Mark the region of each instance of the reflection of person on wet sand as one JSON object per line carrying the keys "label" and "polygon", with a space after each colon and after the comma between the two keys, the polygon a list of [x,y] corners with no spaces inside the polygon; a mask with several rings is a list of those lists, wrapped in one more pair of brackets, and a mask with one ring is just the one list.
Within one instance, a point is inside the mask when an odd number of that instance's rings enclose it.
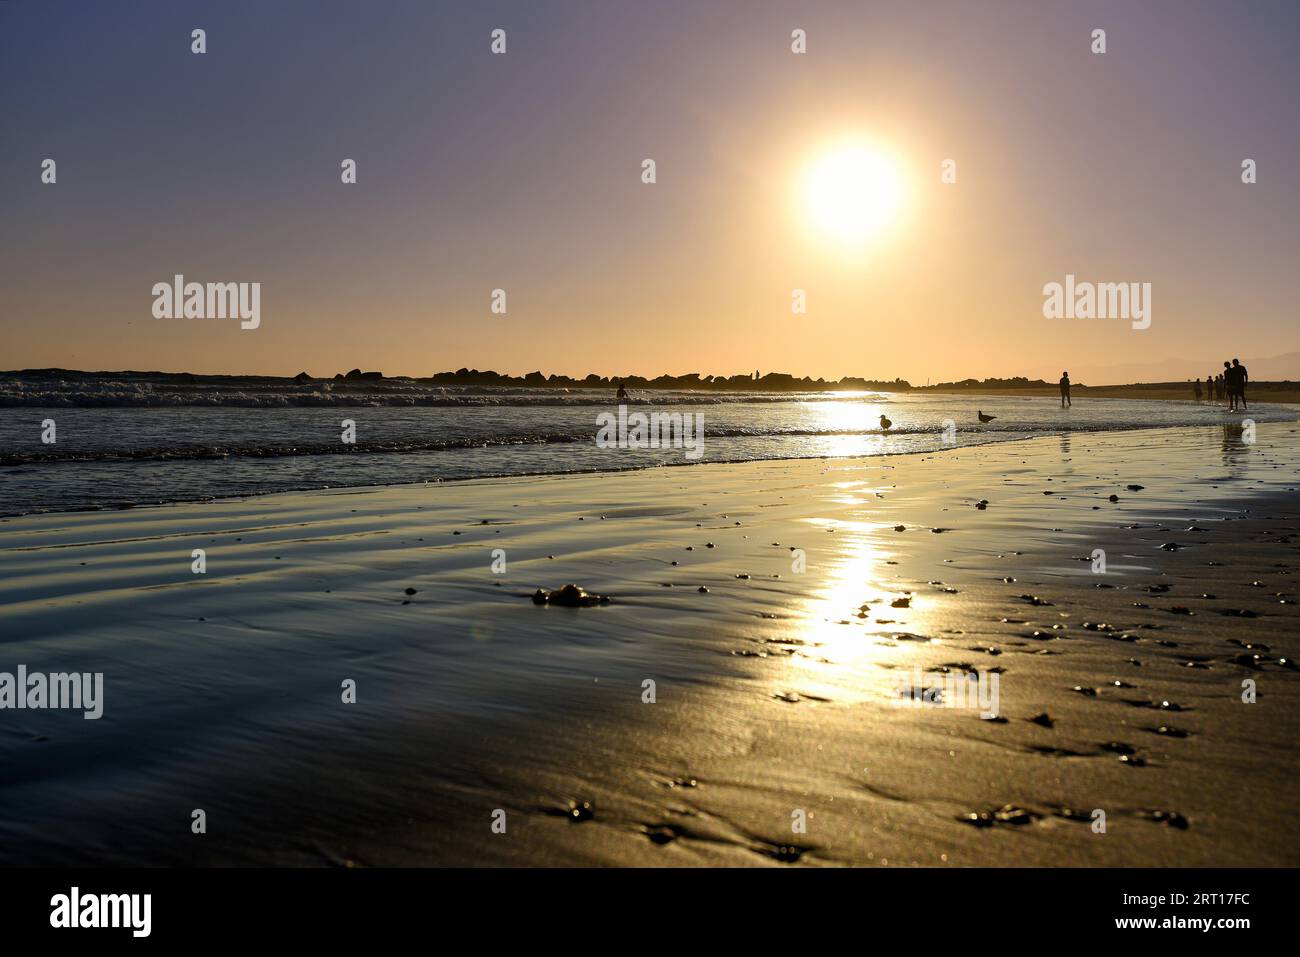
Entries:
{"label": "reflection of person on wet sand", "polygon": [[1070,380],[1068,375],[1068,371],[1064,371],[1059,382],[1061,397],[1061,406],[1066,407],[1071,406],[1070,387]]}

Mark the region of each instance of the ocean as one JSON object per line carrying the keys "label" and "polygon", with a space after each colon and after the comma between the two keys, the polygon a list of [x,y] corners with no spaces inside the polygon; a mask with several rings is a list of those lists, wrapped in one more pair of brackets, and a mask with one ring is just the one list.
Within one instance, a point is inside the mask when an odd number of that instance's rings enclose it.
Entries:
{"label": "ocean", "polygon": [[[0,375],[0,516],[63,510],[117,508],[298,490],[447,481],[494,476],[604,471],[728,461],[902,454],[1054,435],[1147,428],[1226,424],[1237,438],[1243,421],[1296,421],[1300,407],[1287,404],[1254,404],[1248,416],[1229,414],[1219,405],[1167,400],[1079,399],[1063,410],[1055,397],[862,392],[765,393],[643,390],[629,396],[627,412],[698,414],[704,432],[702,456],[688,457],[681,448],[609,448],[596,444],[602,413],[617,413],[617,402],[609,390],[432,386],[408,380],[302,382],[264,377],[194,377],[142,374],[13,373]],[[345,420],[354,423],[355,442],[344,443]],[[977,421],[977,410],[997,417],[987,425]],[[888,432],[879,424],[882,413],[892,422]]]}

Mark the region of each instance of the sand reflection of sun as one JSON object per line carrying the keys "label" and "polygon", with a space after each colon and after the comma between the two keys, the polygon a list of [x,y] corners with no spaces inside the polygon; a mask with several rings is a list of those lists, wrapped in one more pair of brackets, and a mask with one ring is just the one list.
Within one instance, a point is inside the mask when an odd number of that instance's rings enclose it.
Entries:
{"label": "sand reflection of sun", "polygon": [[892,695],[901,669],[910,669],[915,662],[917,649],[927,644],[927,599],[891,581],[888,550],[881,544],[888,526],[882,523],[836,521],[831,556],[822,555],[820,568],[810,559],[807,571],[811,584],[797,615],[802,624],[798,634],[806,653],[790,657],[792,666],[800,670],[800,682],[816,681],[835,701],[874,699]]}

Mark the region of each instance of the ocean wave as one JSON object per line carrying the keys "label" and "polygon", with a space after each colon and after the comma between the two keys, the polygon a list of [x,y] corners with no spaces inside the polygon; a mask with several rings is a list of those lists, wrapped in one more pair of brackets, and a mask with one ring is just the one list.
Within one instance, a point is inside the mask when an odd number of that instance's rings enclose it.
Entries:
{"label": "ocean wave", "polygon": [[[113,461],[179,461],[213,459],[303,457],[333,455],[392,455],[536,445],[594,444],[597,429],[593,428],[559,432],[518,432],[460,436],[432,439],[314,443],[213,445],[180,444],[167,446],[79,448],[55,447],[29,451],[0,452],[0,466]],[[705,441],[729,440],[875,438],[939,435],[945,430],[938,426],[850,429],[755,427],[722,427],[704,432]],[[1062,433],[1062,426],[1045,423],[1019,423],[1002,427],[990,425],[962,434],[962,444],[969,444],[981,434],[987,440],[1000,440]],[[1143,423],[1113,424],[1102,425],[1073,425],[1068,431],[1079,432],[1123,431],[1151,427]]]}
{"label": "ocean wave", "polygon": [[[609,406],[614,402],[612,390],[475,386],[436,386],[405,382],[222,383],[200,382],[185,384],[106,379],[98,381],[51,379],[30,380],[20,377],[0,377],[0,407],[97,408],[308,408],[331,407],[558,407]],[[763,393],[666,390],[638,390],[624,402],[629,405],[720,405],[798,402],[879,401],[881,394],[818,392]]]}

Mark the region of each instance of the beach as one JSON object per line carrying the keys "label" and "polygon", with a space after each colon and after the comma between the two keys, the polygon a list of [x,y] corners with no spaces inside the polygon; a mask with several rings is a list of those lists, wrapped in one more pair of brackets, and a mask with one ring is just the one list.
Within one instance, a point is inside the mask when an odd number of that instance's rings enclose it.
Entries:
{"label": "beach", "polygon": [[[1293,866],[1300,862],[1300,835],[1292,809],[1300,699],[1296,670],[1300,436],[1294,423],[1260,423],[1253,444],[1236,424],[1052,436],[915,454],[731,463],[275,494],[194,503],[0,519],[0,671],[103,672],[102,717],[46,709],[6,712],[0,743],[0,863],[7,865],[550,865]],[[907,695],[916,675],[998,677],[997,717]],[[610,600],[586,608],[537,604],[534,594],[572,583]]]}

